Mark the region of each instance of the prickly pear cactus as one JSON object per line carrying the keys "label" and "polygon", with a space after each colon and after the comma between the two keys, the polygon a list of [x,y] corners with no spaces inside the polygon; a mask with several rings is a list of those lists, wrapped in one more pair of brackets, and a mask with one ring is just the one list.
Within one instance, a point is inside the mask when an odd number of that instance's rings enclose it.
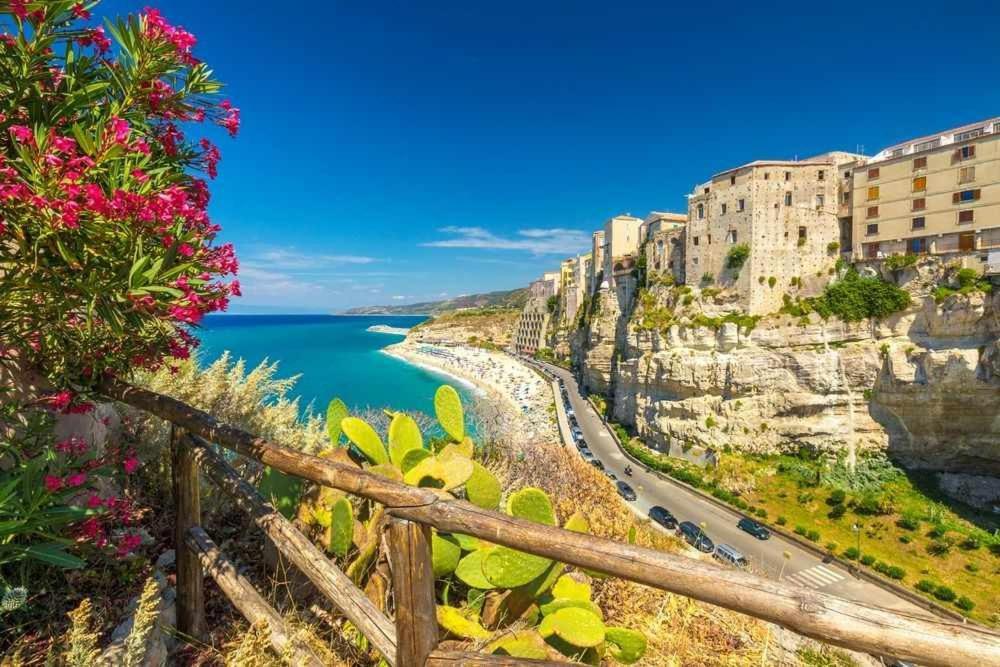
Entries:
{"label": "prickly pear cactus", "polygon": [[355,525],[352,505],[347,498],[340,498],[333,505],[330,511],[330,516],[328,549],[336,555],[342,558],[347,556],[352,544]]}
{"label": "prickly pear cactus", "polygon": [[479,622],[464,615],[460,609],[451,606],[437,605],[436,615],[438,623],[447,631],[459,637],[470,639],[487,639],[491,637],[491,633],[482,626]]}
{"label": "prickly pear cactus", "polygon": [[423,449],[417,450],[410,450],[403,456],[399,465],[401,472],[405,474],[422,461],[432,456],[430,451]]}
{"label": "prickly pear cactus", "polygon": [[507,507],[508,512],[511,516],[551,526],[557,525],[554,511],[548,495],[540,489],[529,487],[514,493],[509,497]]}
{"label": "prickly pear cactus", "polygon": [[270,467],[266,467],[258,487],[260,494],[267,500],[284,516],[288,519],[292,519],[296,514],[302,491],[302,482],[299,478],[286,474],[281,471]]}
{"label": "prickly pear cactus", "polygon": [[550,649],[541,636],[535,629],[529,629],[507,634],[486,646],[486,652],[493,654],[505,655],[518,658],[544,660],[550,658]]}
{"label": "prickly pear cactus", "polygon": [[331,446],[338,446],[342,432],[341,423],[343,419],[349,415],[349,411],[345,403],[339,398],[333,398],[328,405],[326,416],[326,427]]}
{"label": "prickly pear cactus", "polygon": [[400,468],[407,453],[414,450],[423,450],[423,437],[417,424],[413,418],[404,413],[396,413],[390,423],[388,436],[389,442],[389,454],[392,464]]}
{"label": "prickly pear cactus", "polygon": [[589,610],[577,607],[566,607],[544,617],[538,628],[541,637],[548,637],[555,635],[572,645],[583,648],[595,647],[604,642],[606,629],[601,618]]}
{"label": "prickly pear cactus", "polygon": [[456,390],[448,385],[442,385],[436,392],[434,398],[434,406],[437,419],[445,433],[455,442],[462,442],[465,436],[464,423],[464,415],[460,398]]}
{"label": "prickly pear cactus", "polygon": [[513,588],[527,584],[544,573],[553,562],[549,559],[519,551],[506,547],[496,547],[483,561],[483,572],[486,578],[493,586],[501,588]]}
{"label": "prickly pear cactus", "polygon": [[637,631],[620,627],[607,627],[605,634],[605,638],[608,650],[612,657],[623,664],[632,664],[638,661],[645,653],[647,646],[647,640],[644,634]]}
{"label": "prickly pear cactus", "polygon": [[448,534],[440,534],[435,529],[432,533],[432,568],[436,578],[441,578],[454,572],[459,563],[461,556],[461,549],[456,539]]}
{"label": "prickly pear cactus", "polygon": [[465,484],[466,497],[472,503],[485,509],[496,510],[499,505],[502,493],[501,485],[495,476],[480,463],[473,461],[473,470],[472,474]]}
{"label": "prickly pear cactus", "polygon": [[491,552],[493,548],[486,548],[473,551],[462,558],[455,569],[455,574],[461,582],[472,588],[482,590],[490,590],[495,588],[494,584],[485,576],[483,566],[483,561]]}
{"label": "prickly pear cactus", "polygon": [[355,417],[346,417],[340,422],[343,432],[365,457],[375,464],[389,463],[389,458],[381,439],[375,430],[363,420]]}

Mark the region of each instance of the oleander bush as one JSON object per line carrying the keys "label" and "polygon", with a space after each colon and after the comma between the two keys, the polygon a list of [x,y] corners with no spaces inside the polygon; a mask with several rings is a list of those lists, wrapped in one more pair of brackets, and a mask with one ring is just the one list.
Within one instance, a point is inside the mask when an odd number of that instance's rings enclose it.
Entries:
{"label": "oleander bush", "polygon": [[209,190],[203,175],[214,178],[221,154],[207,136],[197,136],[199,122],[222,124],[234,136],[239,126],[239,110],[218,97],[221,89],[207,65],[193,56],[194,36],[168,23],[156,9],[106,23],[106,29],[91,21],[90,8],[97,3],[51,0],[4,3],[0,8],[0,196],[0,353],[16,353],[23,362],[38,367],[59,389],[84,390],[107,373],[128,375],[137,367],[151,368],[187,356],[195,341],[187,329],[209,312],[225,309],[230,296],[239,294],[238,282],[223,280],[238,269],[231,245],[214,243],[219,229],[208,217]]}

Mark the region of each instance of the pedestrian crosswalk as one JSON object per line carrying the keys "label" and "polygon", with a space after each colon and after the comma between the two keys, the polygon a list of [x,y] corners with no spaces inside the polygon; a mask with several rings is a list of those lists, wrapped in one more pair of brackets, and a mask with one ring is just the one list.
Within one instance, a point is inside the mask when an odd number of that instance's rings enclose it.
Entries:
{"label": "pedestrian crosswalk", "polygon": [[846,575],[835,569],[824,565],[817,565],[785,577],[785,580],[796,585],[817,589],[826,587],[839,581],[847,577]]}

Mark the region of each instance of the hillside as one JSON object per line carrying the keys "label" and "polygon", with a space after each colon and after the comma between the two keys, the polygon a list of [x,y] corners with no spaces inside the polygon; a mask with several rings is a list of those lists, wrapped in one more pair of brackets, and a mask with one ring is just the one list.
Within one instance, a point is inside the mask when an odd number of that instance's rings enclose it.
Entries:
{"label": "hillside", "polygon": [[463,309],[476,308],[520,309],[524,304],[527,298],[527,288],[519,288],[518,289],[460,296],[446,300],[397,305],[380,305],[355,307],[343,312],[349,315],[385,314],[395,315],[424,314],[434,315]]}

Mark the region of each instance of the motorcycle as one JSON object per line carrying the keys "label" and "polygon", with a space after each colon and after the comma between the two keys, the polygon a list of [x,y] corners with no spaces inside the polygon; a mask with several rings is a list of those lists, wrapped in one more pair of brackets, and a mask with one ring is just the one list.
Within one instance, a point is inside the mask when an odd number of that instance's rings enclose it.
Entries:
{"label": "motorcycle", "polygon": [[626,466],[624,470],[624,474],[627,476],[631,477],[632,475],[632,470],[631,466]]}

